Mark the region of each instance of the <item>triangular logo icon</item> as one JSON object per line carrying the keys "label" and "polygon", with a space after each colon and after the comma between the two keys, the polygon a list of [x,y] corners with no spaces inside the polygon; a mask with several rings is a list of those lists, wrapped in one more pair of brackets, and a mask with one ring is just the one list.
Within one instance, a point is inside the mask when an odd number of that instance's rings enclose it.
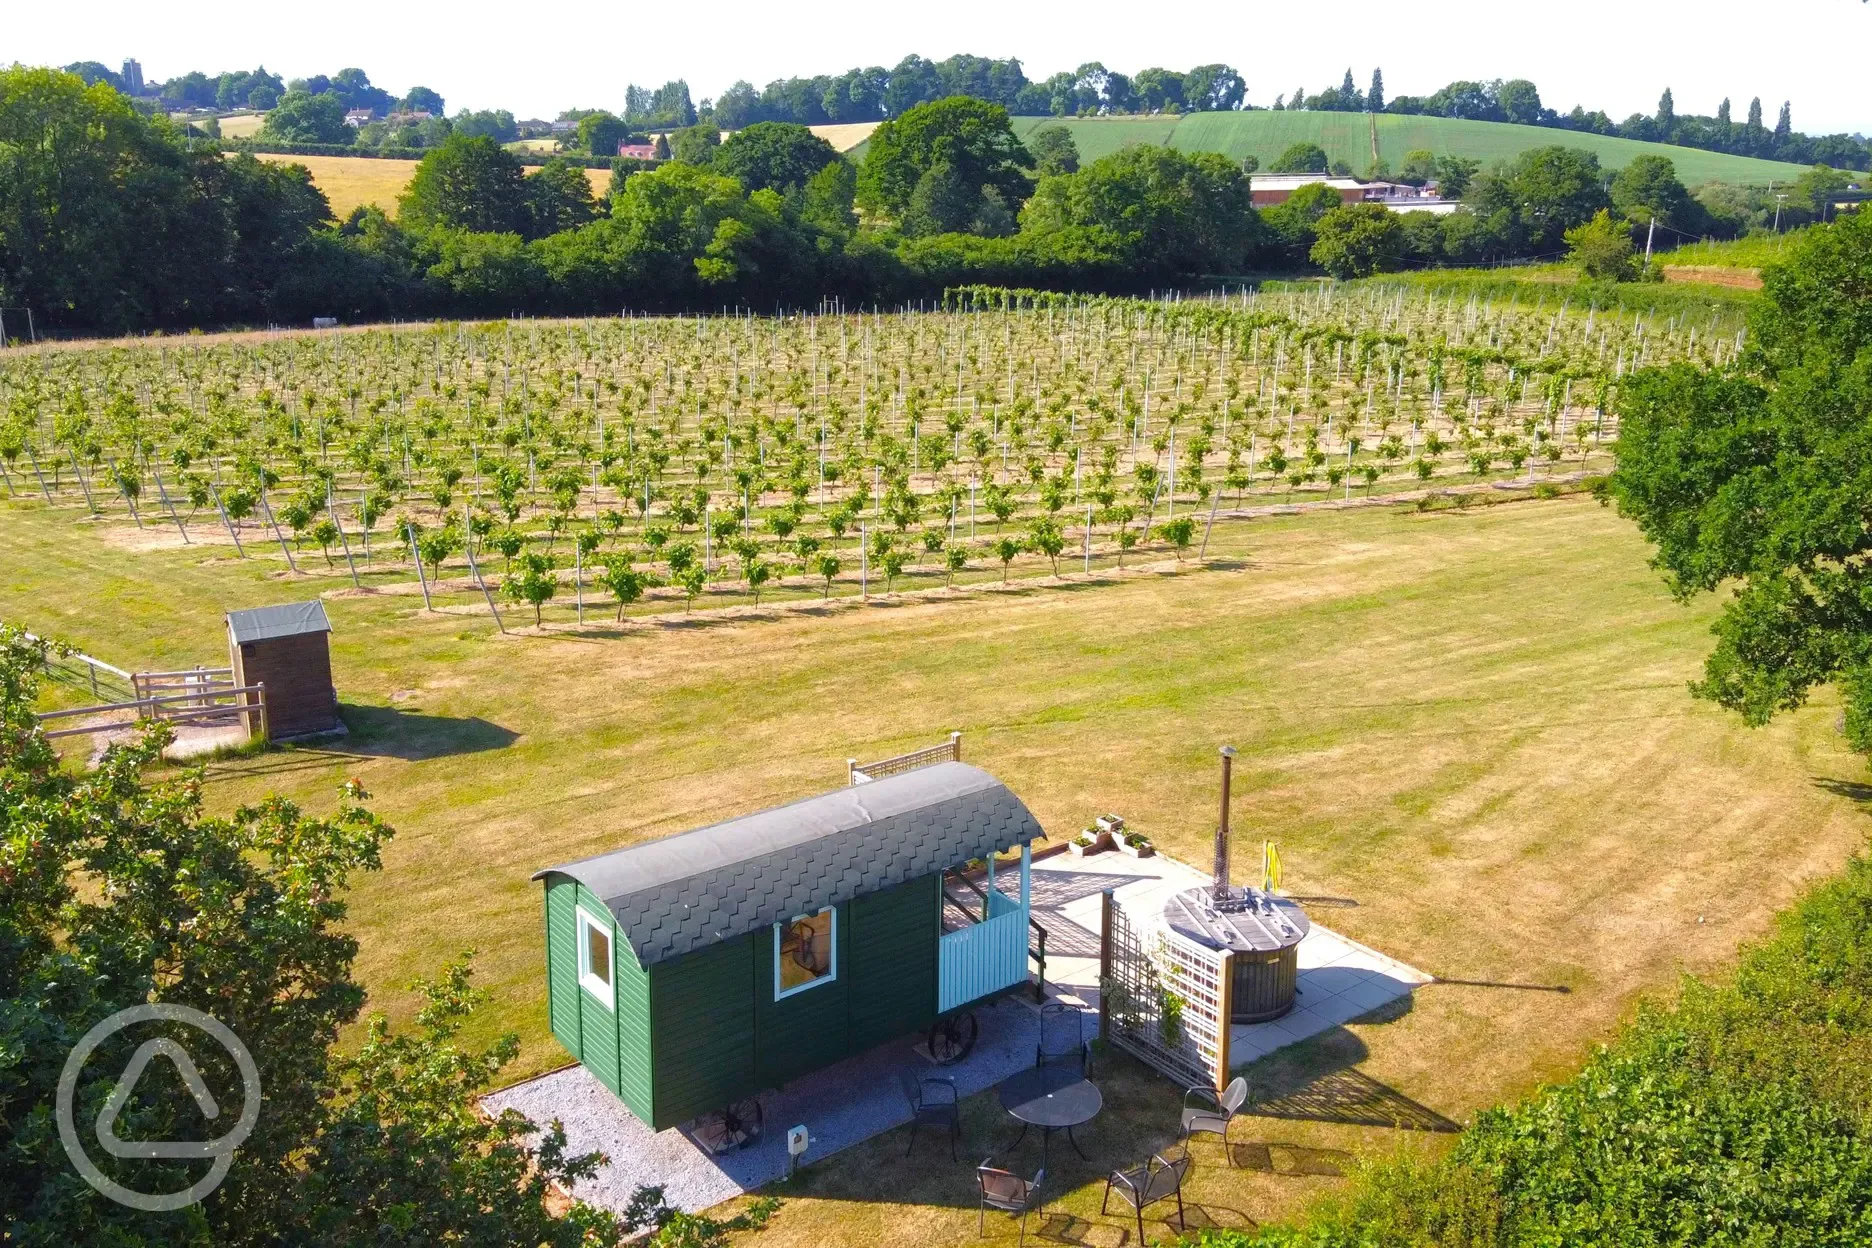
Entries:
{"label": "triangular logo icon", "polygon": [[211,1120],[219,1116],[219,1107],[188,1052],[172,1039],[158,1038],[144,1042],[135,1052],[100,1113],[96,1125],[97,1137],[102,1147],[113,1156],[136,1158],[200,1158],[213,1156],[216,1141],[122,1141],[115,1132],[116,1122],[152,1059],[159,1054],[168,1058],[204,1116]]}

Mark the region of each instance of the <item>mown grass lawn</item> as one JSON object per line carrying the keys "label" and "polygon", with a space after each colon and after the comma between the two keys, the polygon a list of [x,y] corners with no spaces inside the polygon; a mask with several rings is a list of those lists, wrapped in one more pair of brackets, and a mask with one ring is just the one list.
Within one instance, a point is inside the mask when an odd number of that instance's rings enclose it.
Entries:
{"label": "mown grass lawn", "polygon": [[[1411,1008],[1347,1027],[1256,1067],[1256,1080],[1277,1090],[1350,1071],[1455,1121],[1567,1071],[1646,994],[1670,993],[1680,972],[1718,968],[1802,887],[1862,844],[1861,762],[1844,751],[1827,700],[1757,731],[1688,695],[1716,604],[1671,603],[1632,528],[1588,498],[1423,513],[1383,510],[1277,517],[1220,530],[1210,566],[902,600],[499,638],[485,617],[425,615],[407,594],[332,598],[336,677],[355,732],[345,742],[211,764],[210,801],[222,808],[277,788],[323,810],[341,777],[359,776],[398,831],[380,875],[358,882],[351,911],[374,1007],[408,1015],[407,983],[468,946],[494,999],[479,1031],[517,1030],[526,1045],[516,1075],[566,1060],[546,1031],[537,868],[811,793],[841,783],[845,757],[887,754],[963,730],[965,757],[1002,776],[1056,835],[1118,810],[1177,858],[1204,862],[1214,817],[1216,745],[1238,745],[1235,820],[1241,845],[1278,841],[1293,894],[1342,899],[1316,919],[1449,981],[1419,991]],[[67,512],[0,504],[0,614],[130,668],[223,662],[222,610],[306,595],[285,577],[199,549],[134,552]],[[896,1133],[813,1168],[759,1242],[951,1244],[974,1240],[973,1178],[927,1143],[905,1164]],[[1239,1172],[1201,1145],[1193,1195],[1215,1222],[1289,1214],[1353,1158],[1444,1139],[1357,1123],[1259,1118],[1238,1129]],[[1106,1066],[1110,1108],[1052,1184],[1058,1212],[1094,1223],[1103,1170],[1168,1142],[1176,1091],[1116,1059]],[[1006,1140],[991,1099],[969,1106],[973,1161]],[[1038,1164],[1032,1139],[1015,1164]]]}

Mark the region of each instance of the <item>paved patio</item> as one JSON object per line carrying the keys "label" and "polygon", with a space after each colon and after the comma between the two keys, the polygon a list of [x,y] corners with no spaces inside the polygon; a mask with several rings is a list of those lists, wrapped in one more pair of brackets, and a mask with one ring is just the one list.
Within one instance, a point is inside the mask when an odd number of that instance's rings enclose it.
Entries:
{"label": "paved patio", "polygon": [[[1087,857],[1053,856],[1034,864],[1032,889],[1036,920],[1049,930],[1047,974],[1049,993],[1096,1015],[1098,1007],[1098,934],[1102,890],[1109,888],[1135,922],[1152,923],[1172,894],[1211,883],[1211,875],[1163,856],[1141,859],[1113,850]],[[1276,1050],[1345,1023],[1403,997],[1434,977],[1333,932],[1319,922],[1319,911],[1309,911],[1313,927],[1297,949],[1299,1002],[1289,1015],[1270,1023],[1234,1025],[1231,1037],[1232,1065],[1238,1069]]]}
{"label": "paved patio", "polygon": [[[680,1128],[654,1133],[583,1067],[569,1067],[490,1094],[483,1101],[491,1113],[512,1107],[537,1123],[561,1120],[573,1152],[601,1151],[610,1159],[594,1179],[577,1187],[576,1195],[590,1203],[621,1211],[638,1185],[663,1185],[670,1205],[695,1212],[780,1179],[788,1173],[784,1134],[791,1125],[806,1124],[812,1143],[801,1163],[811,1164],[908,1121],[909,1114],[896,1078],[901,1068],[933,1069],[915,1049],[920,1037],[905,1037],[761,1095],[766,1134],[756,1147],[713,1157]],[[1139,923],[1153,918],[1171,894],[1209,883],[1209,875],[1161,856],[1141,860],[1110,850],[1084,859],[1055,854],[1032,864],[1032,896],[1036,919],[1048,929],[1048,996],[1086,1011],[1085,1033],[1096,1032],[1100,894],[1107,888]],[[1298,949],[1300,1006],[1277,1022],[1234,1027],[1232,1042],[1236,1068],[1405,996],[1432,977],[1333,932],[1316,922]],[[962,1097],[983,1091],[1032,1065],[1039,1036],[1039,1017],[1028,994],[977,1011],[981,1037],[968,1060],[939,1072],[955,1079]],[[1011,871],[996,878],[1004,892],[1019,887]]]}

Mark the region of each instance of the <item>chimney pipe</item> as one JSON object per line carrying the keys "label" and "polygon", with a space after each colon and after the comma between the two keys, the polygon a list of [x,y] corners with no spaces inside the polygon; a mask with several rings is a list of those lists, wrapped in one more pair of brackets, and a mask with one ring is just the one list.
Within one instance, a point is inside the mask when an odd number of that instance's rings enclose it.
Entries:
{"label": "chimney pipe", "polygon": [[1215,840],[1212,897],[1217,904],[1226,903],[1230,898],[1230,874],[1229,851],[1230,826],[1229,817],[1232,761],[1237,752],[1232,746],[1224,745],[1219,749],[1222,760],[1222,774],[1219,821]]}

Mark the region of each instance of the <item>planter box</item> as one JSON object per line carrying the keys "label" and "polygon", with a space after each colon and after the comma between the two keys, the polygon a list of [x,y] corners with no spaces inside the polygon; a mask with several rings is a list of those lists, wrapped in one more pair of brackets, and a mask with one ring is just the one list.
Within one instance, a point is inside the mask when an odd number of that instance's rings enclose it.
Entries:
{"label": "planter box", "polygon": [[1105,834],[1108,838],[1122,831],[1126,825],[1123,818],[1114,814],[1107,814],[1097,817],[1095,825],[1101,833]]}
{"label": "planter box", "polygon": [[1108,851],[1114,847],[1114,838],[1107,832],[1101,830],[1092,839],[1091,845],[1079,845],[1076,839],[1068,844],[1069,853],[1076,857],[1088,856]]}
{"label": "planter box", "polygon": [[1121,837],[1114,840],[1120,851],[1135,858],[1149,858],[1155,855],[1154,845],[1145,844],[1140,846],[1132,844]]}

